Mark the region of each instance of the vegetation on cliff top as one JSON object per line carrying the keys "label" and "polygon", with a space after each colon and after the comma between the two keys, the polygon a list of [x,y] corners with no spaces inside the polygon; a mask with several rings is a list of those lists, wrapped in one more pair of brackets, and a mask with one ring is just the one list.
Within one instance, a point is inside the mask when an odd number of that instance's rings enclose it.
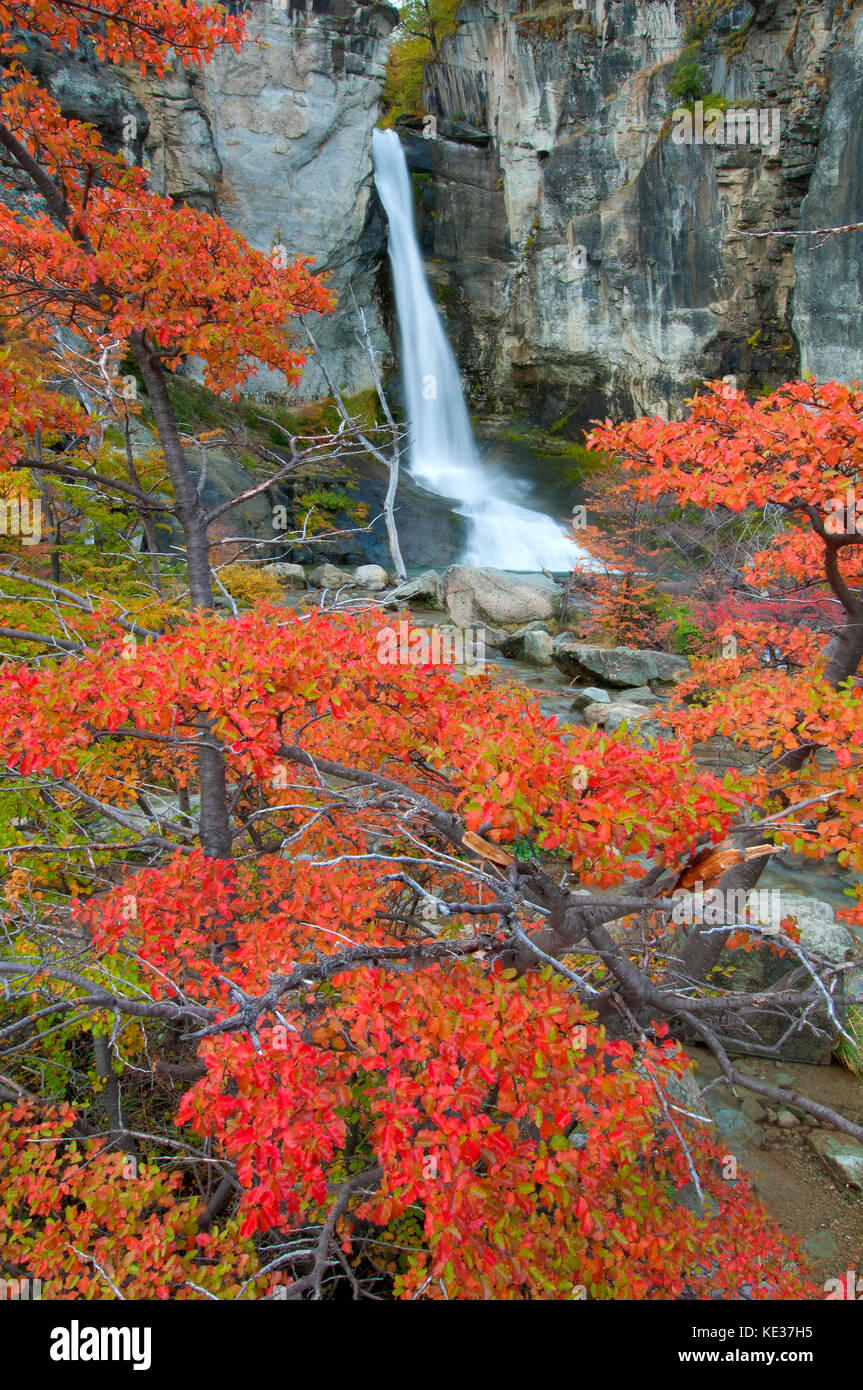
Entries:
{"label": "vegetation on cliff top", "polygon": [[424,115],[423,96],[424,68],[437,56],[442,39],[457,28],[455,13],[461,0],[407,0],[400,8],[400,23],[393,36],[389,52],[382,106],[382,125],[391,127],[401,115]]}

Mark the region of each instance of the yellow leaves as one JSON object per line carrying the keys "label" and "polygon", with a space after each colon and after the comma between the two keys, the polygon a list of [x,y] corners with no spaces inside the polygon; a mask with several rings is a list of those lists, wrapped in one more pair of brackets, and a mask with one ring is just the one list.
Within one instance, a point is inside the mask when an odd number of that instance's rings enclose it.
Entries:
{"label": "yellow leaves", "polygon": [[219,578],[236,602],[241,606],[253,606],[257,603],[282,603],[282,591],[277,580],[253,565],[234,563],[221,568],[218,573]]}

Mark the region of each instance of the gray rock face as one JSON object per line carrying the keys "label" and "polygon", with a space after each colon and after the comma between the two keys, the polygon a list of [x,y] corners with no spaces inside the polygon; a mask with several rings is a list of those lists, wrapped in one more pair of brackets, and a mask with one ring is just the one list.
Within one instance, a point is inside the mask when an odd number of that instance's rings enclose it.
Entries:
{"label": "gray rock face", "polygon": [[441,585],[443,602],[454,623],[460,627],[467,627],[480,621],[495,625],[551,618],[560,603],[560,592],[556,586],[541,587],[533,583],[520,583],[496,571],[463,565],[453,565],[443,574]]}
{"label": "gray rock face", "polygon": [[[426,71],[425,107],[438,118],[438,140],[408,147],[416,171],[430,173],[420,208],[421,236],[463,368],[479,403],[528,406],[547,423],[569,416],[568,429],[603,413],[674,413],[701,379],[736,374],[740,386],[778,382],[798,373],[799,359],[825,377],[863,376],[863,337],[855,310],[861,287],[861,236],[832,238],[815,255],[807,239],[743,238],[737,233],[857,221],[863,175],[860,126],[862,13],[811,0],[795,5],[735,5],[715,21],[698,54],[708,92],[719,94],[736,110],[765,112],[765,127],[735,124],[733,144],[684,143],[673,138],[671,79],[687,39],[685,7],[661,0],[529,8],[517,0],[474,0],[459,11],[461,22]],[[450,122],[456,117],[489,134],[488,144]]]}
{"label": "gray rock face", "polygon": [[[390,351],[373,294],[374,274],[385,251],[384,223],[372,200],[371,134],[378,117],[390,36],[398,13],[386,4],[325,0],[281,7],[259,0],[249,21],[250,39],[238,54],[225,48],[197,75],[178,68],[161,80],[130,79],[151,120],[147,148],[156,186],[192,204],[214,208],[260,251],[313,256],[318,271],[330,271],[330,285],[340,296],[341,309],[316,325],[316,336],[339,385],[351,393],[373,386],[369,367],[355,340],[348,284],[364,306],[377,349]],[[313,399],[329,394],[320,371],[312,359],[299,387],[300,398]],[[250,389],[259,395],[284,389],[280,374],[261,373]]]}
{"label": "gray rock face", "polygon": [[[801,344],[801,366],[820,380],[863,379],[863,343],[861,339],[859,304],[863,295],[863,232],[835,236],[822,244],[819,237],[797,239],[794,251],[796,282],[794,297],[794,330]],[[863,104],[863,13],[855,14],[844,39],[833,55],[830,88],[819,133],[817,157],[806,197],[801,206],[802,227],[842,226],[859,221],[863,204],[863,128],[859,117]]]}
{"label": "gray rock face", "polygon": [[32,35],[27,37],[21,63],[43,83],[59,104],[64,117],[88,123],[97,127],[106,146],[114,153],[126,147],[136,163],[140,158],[148,131],[148,118],[145,109],[130,90],[120,69],[96,63],[92,48],[85,44],[72,55],[48,48],[46,43],[38,43]]}
{"label": "gray rock face", "polygon": [[[698,52],[708,91],[723,95],[733,110],[779,113],[778,142],[742,135],[734,144],[678,143],[674,137],[672,81],[685,41],[686,8],[669,0],[590,0],[586,5],[526,8],[524,0],[469,0],[426,73],[425,108],[439,119],[436,140],[404,135],[419,190],[418,227],[431,278],[476,405],[523,408],[577,439],[588,420],[605,414],[674,413],[703,378],[734,374],[741,386],[770,385],[810,368],[819,379],[863,377],[863,335],[857,308],[863,288],[863,233],[818,238],[742,237],[740,233],[855,222],[863,194],[863,11],[824,0],[734,5],[718,18]],[[188,204],[216,211],[264,252],[312,255],[340,297],[340,308],[316,324],[317,337],[338,382],[349,393],[372,386],[368,365],[354,338],[348,285],[366,310],[375,346],[385,364],[393,359],[378,291],[386,249],[385,221],[372,187],[371,132],[378,118],[389,39],[399,16],[389,5],[349,0],[257,1],[249,26],[256,37],[238,54],[225,50],[198,74],[178,67],[159,80],[34,48],[24,59],[54,92],[66,114],[96,123],[111,148],[145,152],[155,187]],[[307,400],[327,393],[313,359],[296,393]],[[262,374],[251,389],[262,395],[284,386],[278,374]]]}
{"label": "gray rock face", "polygon": [[563,673],[575,679],[588,679],[596,676],[606,685],[625,688],[645,685],[651,682],[672,682],[683,672],[689,672],[689,663],[686,658],[659,651],[634,649],[626,647],[605,648],[577,642],[572,633],[561,633],[553,642],[553,661]]}

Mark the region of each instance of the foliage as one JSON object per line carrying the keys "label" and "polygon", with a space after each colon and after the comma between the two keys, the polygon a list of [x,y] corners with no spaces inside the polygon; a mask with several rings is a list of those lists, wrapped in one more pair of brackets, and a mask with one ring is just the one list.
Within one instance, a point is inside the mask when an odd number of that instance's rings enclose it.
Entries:
{"label": "foliage", "polygon": [[424,115],[423,90],[425,65],[436,57],[441,40],[458,26],[454,15],[461,0],[406,0],[400,7],[400,23],[391,40],[382,103],[383,125],[392,125],[400,115]]}
{"label": "foliage", "polygon": [[[134,952],[155,1009],[198,1013],[203,1076],[181,1100],[176,1118],[233,1164],[241,1185],[239,1238],[266,1241],[323,1220],[334,1193],[356,1176],[375,1172],[371,1193],[360,1192],[340,1231],[346,1252],[360,1254],[409,1210],[421,1212],[423,1240],[393,1275],[395,1296],[558,1297],[582,1285],[590,1297],[668,1297],[753,1284],[759,1294],[804,1292],[793,1272],[793,1253],[770,1235],[743,1182],[731,1189],[719,1175],[719,1151],[690,1134],[713,1215],[697,1217],[674,1194],[689,1179],[684,1153],[656,1100],[655,1080],[673,1078],[686,1064],[660,1026],[654,1040],[615,1041],[559,979],[546,971],[513,981],[501,966],[476,964],[460,948],[472,919],[452,910],[437,957],[426,933],[394,933],[386,918],[406,898],[365,856],[369,832],[385,830],[402,854],[411,847],[398,818],[330,794],[313,770],[343,759],[373,768],[388,764],[407,788],[455,787],[441,802],[472,832],[491,824],[501,845],[528,834],[538,849],[565,848],[586,879],[614,885],[639,851],[685,854],[706,814],[723,830],[734,811],[735,796],[671,745],[659,770],[652,755],[588,732],[577,754],[520,691],[500,692],[482,677],[454,685],[441,669],[374,668],[375,619],[326,618],[277,624],[277,614],[260,607],[236,623],[202,619],[119,662],[104,643],[59,683],[54,672],[13,671],[0,704],[0,725],[21,776],[73,778],[104,758],[101,730],[187,727],[201,710],[225,748],[233,779],[247,787],[239,824],[302,826],[308,857],[287,858],[278,850],[285,831],[251,858],[215,862],[181,850],[82,900],[72,916],[93,940],[93,969],[122,949]],[[246,998],[286,980],[275,1014],[258,1019],[252,1034],[236,1029],[224,972]],[[436,875],[435,893],[489,904],[496,890],[466,864]],[[417,975],[388,971],[387,952],[410,952],[413,938],[430,954]],[[578,756],[597,782],[591,799],[560,797]],[[292,760],[281,731],[304,725],[312,769]],[[192,773],[182,741],[172,749],[173,781]],[[122,1276],[117,1250],[100,1248],[100,1263],[113,1280]],[[368,956],[368,969],[339,953],[344,938]],[[57,1003],[49,968],[40,992]],[[14,1245],[16,1261],[28,1268],[26,1248]],[[231,951],[218,951],[230,921]],[[420,851],[413,874],[429,874]]]}
{"label": "foliage", "polygon": [[709,74],[699,62],[699,45],[691,45],[683,50],[676,63],[674,71],[669,83],[669,94],[674,99],[676,104],[685,104],[704,98],[708,93]]}
{"label": "foliage", "polygon": [[199,1229],[197,1200],[183,1193],[180,1172],[163,1174],[156,1165],[139,1165],[124,1154],[108,1153],[104,1142],[74,1139],[74,1115],[68,1106],[38,1107],[25,1103],[0,1106],[0,1174],[5,1194],[0,1216],[0,1261],[26,1270],[30,1277],[41,1280],[44,1299],[187,1299],[199,1296],[253,1298],[260,1289],[253,1246],[237,1238],[235,1221],[211,1232]]}
{"label": "foliage", "polygon": [[282,596],[281,586],[272,575],[266,573],[258,566],[240,563],[233,563],[221,568],[219,578],[230,594],[241,607],[248,607],[260,602],[279,603]]}

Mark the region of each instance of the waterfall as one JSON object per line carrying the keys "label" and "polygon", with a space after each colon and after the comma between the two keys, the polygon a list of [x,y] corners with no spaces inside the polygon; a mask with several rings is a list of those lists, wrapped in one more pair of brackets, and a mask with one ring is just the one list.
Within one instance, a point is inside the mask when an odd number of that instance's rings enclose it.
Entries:
{"label": "waterfall", "polygon": [[426,490],[455,501],[454,510],[469,522],[465,563],[534,573],[544,568],[561,573],[570,571],[576,558],[585,554],[551,517],[526,508],[505,494],[512,486],[484,464],[475,443],[456,361],[428,287],[414,224],[412,187],[403,148],[395,131],[373,131],[375,181],[389,220],[389,253],[392,266],[400,334],[405,403],[410,431],[410,474]]}

